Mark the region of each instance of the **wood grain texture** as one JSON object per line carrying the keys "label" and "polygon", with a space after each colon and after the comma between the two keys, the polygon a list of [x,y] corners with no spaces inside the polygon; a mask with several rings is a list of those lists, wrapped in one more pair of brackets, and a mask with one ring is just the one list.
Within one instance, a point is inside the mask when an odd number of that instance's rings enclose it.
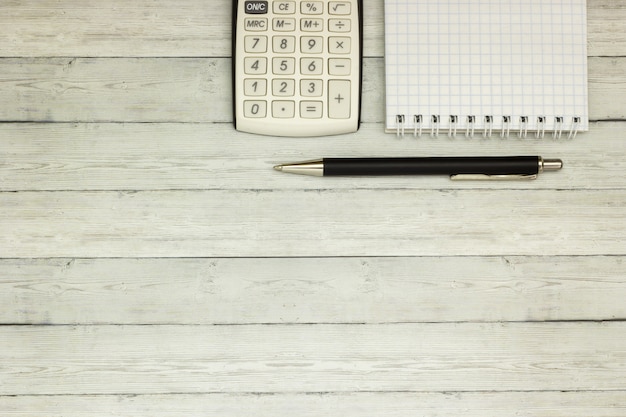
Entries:
{"label": "wood grain texture", "polygon": [[[332,188],[339,189],[519,189],[575,190],[588,189],[626,189],[623,173],[626,169],[623,123],[599,122],[592,125],[591,131],[572,140],[546,138],[502,139],[498,136],[486,139],[479,135],[473,139],[424,136],[416,139],[411,136],[401,139],[382,133],[382,124],[363,124],[358,134],[326,138],[299,138],[295,144],[290,138],[255,137],[234,131],[230,124],[39,124],[0,124],[0,148],[6,151],[0,155],[0,191],[46,191],[69,190],[81,191],[186,190],[216,189],[227,190],[292,190]],[[281,163],[322,157],[369,156],[375,155],[396,156],[419,155],[441,156],[454,155],[523,155],[532,153],[564,159],[565,168],[557,173],[547,173],[535,181],[489,182],[460,182],[441,177],[310,178],[276,173],[271,166]]]}
{"label": "wood grain texture", "polygon": [[[383,0],[365,0],[363,127],[356,135],[299,140],[254,136],[233,131],[231,120],[231,1],[167,0],[8,0],[0,2],[0,187],[0,416],[124,416],[310,416],[623,417],[626,413],[626,238],[625,125],[626,117],[626,5],[618,0],[588,0],[590,132],[571,140],[430,138],[399,138],[381,133],[384,110]],[[309,178],[272,172],[273,164],[324,156],[537,154],[565,159],[565,169],[528,183],[454,183],[445,178]]]}
{"label": "wood grain texture", "polygon": [[59,394],[123,394],[275,392],[434,391],[519,391],[626,390],[626,322],[587,323],[448,324],[220,326],[100,326],[78,327],[52,326],[0,327],[0,351],[9,358],[0,369],[0,395]]}
{"label": "wood grain texture", "polygon": [[[122,0],[110,0],[104,3],[96,0],[30,0],[26,1],[4,0],[0,6],[0,39],[5,40],[0,45],[0,56],[11,57],[43,56],[122,57],[168,57],[229,56],[231,52],[231,2],[226,0],[214,0],[210,2],[199,0],[181,0],[174,2],[166,0],[140,0],[129,2]],[[626,46],[626,30],[623,23],[626,19],[626,9],[622,2],[611,0],[588,0],[588,21],[589,55],[594,56],[622,56]],[[383,56],[383,2],[379,0],[364,0],[364,44],[366,56]]]}
{"label": "wood grain texture", "polygon": [[[143,122],[232,123],[232,89],[231,60],[227,58],[116,58],[0,58],[0,121],[41,122]],[[605,120],[624,119],[626,104],[626,57],[597,57],[589,59],[589,104],[590,120]],[[368,58],[363,61],[363,76],[362,121],[382,123],[384,116],[384,60],[380,58]]]}
{"label": "wood grain texture", "polygon": [[451,191],[397,190],[334,190],[330,180],[326,189],[298,191],[245,190],[241,191],[69,192],[28,192],[0,194],[0,231],[0,257],[221,257],[314,256],[447,256],[464,255],[624,255],[626,251],[626,193],[622,190],[584,190],[568,193],[544,190],[455,190]]}
{"label": "wood grain texture", "polygon": [[26,324],[193,324],[463,322],[570,320],[614,320],[626,318],[625,257],[512,257],[384,258],[148,259],[0,259],[0,323]]}
{"label": "wood grain texture", "polygon": [[233,417],[271,417],[293,415],[304,417],[333,416],[359,416],[396,417],[415,416],[442,417],[520,417],[543,416],[566,417],[623,417],[626,411],[623,391],[611,392],[517,392],[495,393],[361,393],[249,394],[168,395],[96,396],[34,396],[0,397],[0,407],[6,417],[66,417],[75,415],[99,417],[170,417],[183,415],[187,417],[204,417],[210,415],[227,415]]}

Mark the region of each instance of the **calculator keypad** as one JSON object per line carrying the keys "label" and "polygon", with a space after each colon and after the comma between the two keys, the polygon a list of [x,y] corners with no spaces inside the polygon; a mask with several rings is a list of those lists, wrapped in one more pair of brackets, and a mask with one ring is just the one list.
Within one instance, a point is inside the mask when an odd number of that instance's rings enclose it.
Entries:
{"label": "calculator keypad", "polygon": [[358,13],[361,9],[361,0],[328,1],[244,1],[238,1],[235,63],[235,116],[237,129],[248,132],[282,136],[310,136],[335,134],[352,132],[358,129],[360,102],[360,81],[361,39]]}

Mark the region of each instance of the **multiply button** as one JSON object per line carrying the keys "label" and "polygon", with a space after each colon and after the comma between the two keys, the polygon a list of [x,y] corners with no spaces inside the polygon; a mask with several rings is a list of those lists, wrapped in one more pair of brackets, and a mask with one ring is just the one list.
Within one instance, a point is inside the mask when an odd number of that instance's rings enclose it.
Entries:
{"label": "multiply button", "polygon": [[351,51],[351,38],[347,37],[329,37],[329,52],[333,54],[349,54]]}

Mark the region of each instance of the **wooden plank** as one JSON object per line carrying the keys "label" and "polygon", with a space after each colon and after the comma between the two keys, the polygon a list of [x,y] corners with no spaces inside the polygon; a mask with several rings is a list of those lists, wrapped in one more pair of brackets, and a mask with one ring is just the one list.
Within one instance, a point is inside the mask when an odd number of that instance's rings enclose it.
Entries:
{"label": "wooden plank", "polygon": [[[66,56],[168,57],[229,56],[231,45],[231,2],[224,0],[215,0],[209,3],[198,0],[139,0],[131,2],[120,0],[109,0],[105,3],[94,0],[29,0],[25,1],[4,1],[0,6],[0,38],[5,40],[0,46],[0,55],[5,57]],[[611,0],[588,0],[588,33],[589,55],[594,56],[622,56],[626,46],[626,30],[623,23],[626,19],[626,9],[622,3]],[[378,0],[364,0],[365,55],[383,57],[383,2]]]}
{"label": "wooden plank", "polygon": [[296,191],[249,190],[237,191],[75,192],[25,192],[0,194],[0,257],[233,257],[300,256],[408,256],[503,255],[626,255],[626,193],[622,190],[596,190],[569,192],[541,190],[461,190],[457,191],[387,190],[333,190],[333,181],[327,181],[327,189]]}
{"label": "wooden plank", "polygon": [[543,391],[626,390],[626,322],[588,323],[498,324],[310,325],[213,326],[103,326],[76,327],[56,326],[12,326],[0,328],[0,350],[7,359],[0,370],[0,395],[103,394],[138,394],[236,392],[432,391]]}
{"label": "wooden plank", "polygon": [[[501,138],[430,137],[397,139],[394,135],[385,135],[381,124],[363,124],[359,133],[329,138],[300,138],[294,143],[293,139],[262,137],[235,132],[229,124],[0,124],[0,147],[7,157],[0,161],[0,191],[59,190],[119,190],[274,189],[287,190],[317,189],[331,185],[333,189],[465,189],[486,188],[579,190],[584,189],[625,189],[626,143],[623,139],[625,124],[620,122],[599,122],[592,125],[591,131],[572,140],[547,138],[509,139],[504,146]],[[274,164],[322,157],[358,156],[457,155],[523,155],[532,153],[565,160],[565,168],[557,173],[547,173],[536,181],[492,182],[465,182],[451,181],[445,177],[392,177],[325,179],[282,174],[271,170]]]}
{"label": "wooden plank", "polygon": [[458,416],[469,417],[510,417],[531,416],[558,417],[622,417],[626,414],[625,391],[612,392],[545,392],[467,393],[375,393],[259,394],[159,395],[107,396],[34,396],[0,397],[0,406],[5,416],[64,417],[75,415],[86,417],[146,417],[167,417],[182,415],[189,417],[204,417],[208,415],[221,415],[233,417],[269,417],[295,415],[302,417],[335,416],[353,417],[362,415],[393,417],[419,416],[440,417]]}
{"label": "wooden plank", "polygon": [[[232,98],[231,61],[227,58],[173,58],[169,59],[137,58],[6,58],[0,60],[0,121],[75,122],[232,122]],[[626,96],[626,57],[599,57],[589,59],[589,106],[591,120],[625,120]],[[364,59],[362,121],[381,123],[384,117],[384,64],[382,58]]]}
{"label": "wooden plank", "polygon": [[626,319],[626,283],[624,279],[624,257],[601,257],[532,257],[360,258],[174,259],[16,259],[0,260],[0,323],[23,324],[210,324],[456,322],[571,320],[605,320]]}

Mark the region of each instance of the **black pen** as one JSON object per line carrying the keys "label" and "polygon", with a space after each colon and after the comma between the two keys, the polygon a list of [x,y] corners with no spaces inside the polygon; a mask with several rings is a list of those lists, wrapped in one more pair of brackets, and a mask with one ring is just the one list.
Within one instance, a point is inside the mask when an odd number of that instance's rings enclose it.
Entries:
{"label": "black pen", "polygon": [[539,156],[491,156],[489,157],[410,157],[388,158],[326,158],[315,160],[277,165],[273,168],[282,172],[315,176],[379,176],[402,175],[449,175],[452,180],[473,180],[492,179],[497,180],[536,179],[539,173],[546,171],[556,171],[562,168],[563,162],[559,159],[545,159]]}

